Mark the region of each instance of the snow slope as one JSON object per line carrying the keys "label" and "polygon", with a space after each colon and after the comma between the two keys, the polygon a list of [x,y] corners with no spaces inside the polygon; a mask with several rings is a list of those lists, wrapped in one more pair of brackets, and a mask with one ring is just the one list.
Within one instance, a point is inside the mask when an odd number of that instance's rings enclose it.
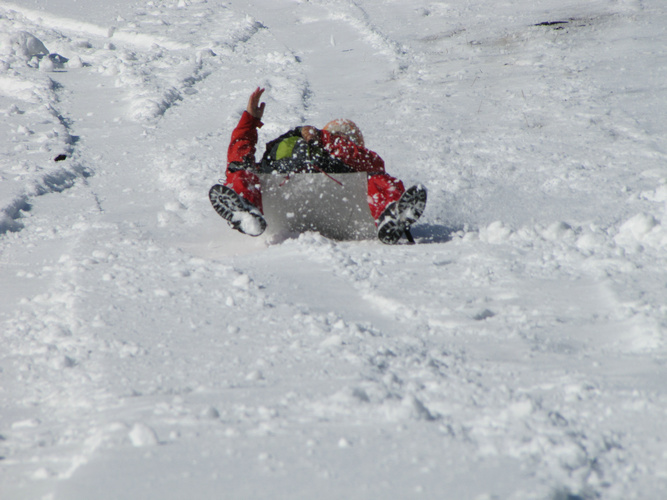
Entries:
{"label": "snow slope", "polygon": [[[667,60],[667,9],[660,0],[545,0],[520,2],[408,0],[76,0],[23,0],[0,3],[0,335],[0,498],[5,499],[229,498],[654,499],[667,497],[667,153]],[[233,231],[212,211],[205,193],[223,174],[228,139],[255,86],[267,87],[262,144],[290,127],[346,116],[361,125],[368,146],[384,158],[391,174],[429,188],[428,208],[413,233],[419,244],[387,247],[376,241],[339,242],[311,233],[295,237],[248,238]],[[61,68],[45,52],[69,59]]]}

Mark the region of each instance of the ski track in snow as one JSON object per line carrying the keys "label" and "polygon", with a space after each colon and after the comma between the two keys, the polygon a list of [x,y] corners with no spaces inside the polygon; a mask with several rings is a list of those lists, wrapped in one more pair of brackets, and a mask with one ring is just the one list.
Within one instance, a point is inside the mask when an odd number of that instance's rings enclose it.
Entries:
{"label": "ski track in snow", "polygon": [[[79,0],[80,13],[65,1],[0,4],[0,110],[5,148],[0,158],[0,316],[3,350],[0,360],[0,494],[3,498],[171,498],[220,496],[222,490],[234,498],[414,498],[530,499],[659,498],[667,491],[665,362],[667,209],[664,101],[664,8],[656,1],[536,2],[519,11],[515,4],[340,0],[205,0],[124,1],[101,7]],[[386,247],[375,241],[335,242],[316,234],[250,239],[232,231],[211,211],[205,192],[223,173],[228,139],[252,88],[266,86],[267,110],[258,146],[294,125],[320,125],[342,113],[362,125],[368,146],[382,155],[391,174],[429,187],[429,205],[414,233],[420,245]],[[61,70],[33,56],[22,31],[71,61]]]}

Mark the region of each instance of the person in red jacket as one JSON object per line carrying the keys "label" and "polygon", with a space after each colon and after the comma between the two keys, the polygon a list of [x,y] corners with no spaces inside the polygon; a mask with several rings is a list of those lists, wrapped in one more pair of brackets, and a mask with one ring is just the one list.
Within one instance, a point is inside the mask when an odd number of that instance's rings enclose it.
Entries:
{"label": "person in red jacket", "polygon": [[[326,163],[336,162],[337,168],[345,169],[334,171],[368,172],[368,201],[370,210],[378,228],[378,237],[384,243],[396,243],[404,233],[411,239],[409,228],[423,213],[426,200],[426,189],[420,185],[405,189],[403,183],[385,172],[384,162],[378,154],[366,148],[361,131],[351,120],[337,119],[328,123],[321,130],[311,126],[304,126],[291,131],[307,143],[316,145],[327,154]],[[233,133],[229,143],[225,184],[213,186],[209,195],[214,208],[235,229],[252,236],[258,236],[264,232],[266,225],[263,215],[262,198],[259,178],[256,174],[262,165],[256,163],[255,157],[258,134],[257,130],[263,126],[262,119],[266,103],[260,102],[264,89],[258,87],[250,96],[247,107]],[[315,171],[322,171],[315,165]]]}

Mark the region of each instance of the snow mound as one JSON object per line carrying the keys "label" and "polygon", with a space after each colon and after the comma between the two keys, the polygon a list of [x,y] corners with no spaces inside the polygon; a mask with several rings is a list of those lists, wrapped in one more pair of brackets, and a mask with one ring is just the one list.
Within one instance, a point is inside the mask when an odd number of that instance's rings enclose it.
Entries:
{"label": "snow mound", "polygon": [[0,54],[11,55],[28,60],[35,56],[42,57],[50,54],[42,41],[30,33],[21,31],[13,34],[5,34],[0,37]]}
{"label": "snow mound", "polygon": [[662,224],[652,214],[640,213],[631,218],[621,225],[618,235],[615,237],[615,241],[618,245],[629,249],[640,250],[645,246],[660,248],[664,248],[667,243],[667,232]]}
{"label": "snow mound", "polygon": [[156,446],[159,442],[156,432],[149,426],[143,423],[136,423],[132,428],[128,435],[129,438],[133,446],[138,447]]}

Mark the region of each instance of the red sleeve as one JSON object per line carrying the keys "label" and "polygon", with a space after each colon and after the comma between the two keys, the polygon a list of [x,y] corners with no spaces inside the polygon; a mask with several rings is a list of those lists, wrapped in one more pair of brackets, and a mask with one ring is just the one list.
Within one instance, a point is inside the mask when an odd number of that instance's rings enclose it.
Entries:
{"label": "red sleeve", "polygon": [[245,110],[238,124],[233,132],[228,150],[228,165],[232,162],[244,162],[245,158],[249,156],[255,161],[256,146],[258,138],[257,129],[263,125],[261,121],[251,115]]}
{"label": "red sleeve", "polygon": [[325,130],[321,130],[320,133],[319,141],[323,148],[328,151],[331,155],[341,160],[349,167],[358,172],[385,173],[384,162],[381,157],[374,152],[363,147],[358,146],[346,138],[339,135],[334,135]]}

